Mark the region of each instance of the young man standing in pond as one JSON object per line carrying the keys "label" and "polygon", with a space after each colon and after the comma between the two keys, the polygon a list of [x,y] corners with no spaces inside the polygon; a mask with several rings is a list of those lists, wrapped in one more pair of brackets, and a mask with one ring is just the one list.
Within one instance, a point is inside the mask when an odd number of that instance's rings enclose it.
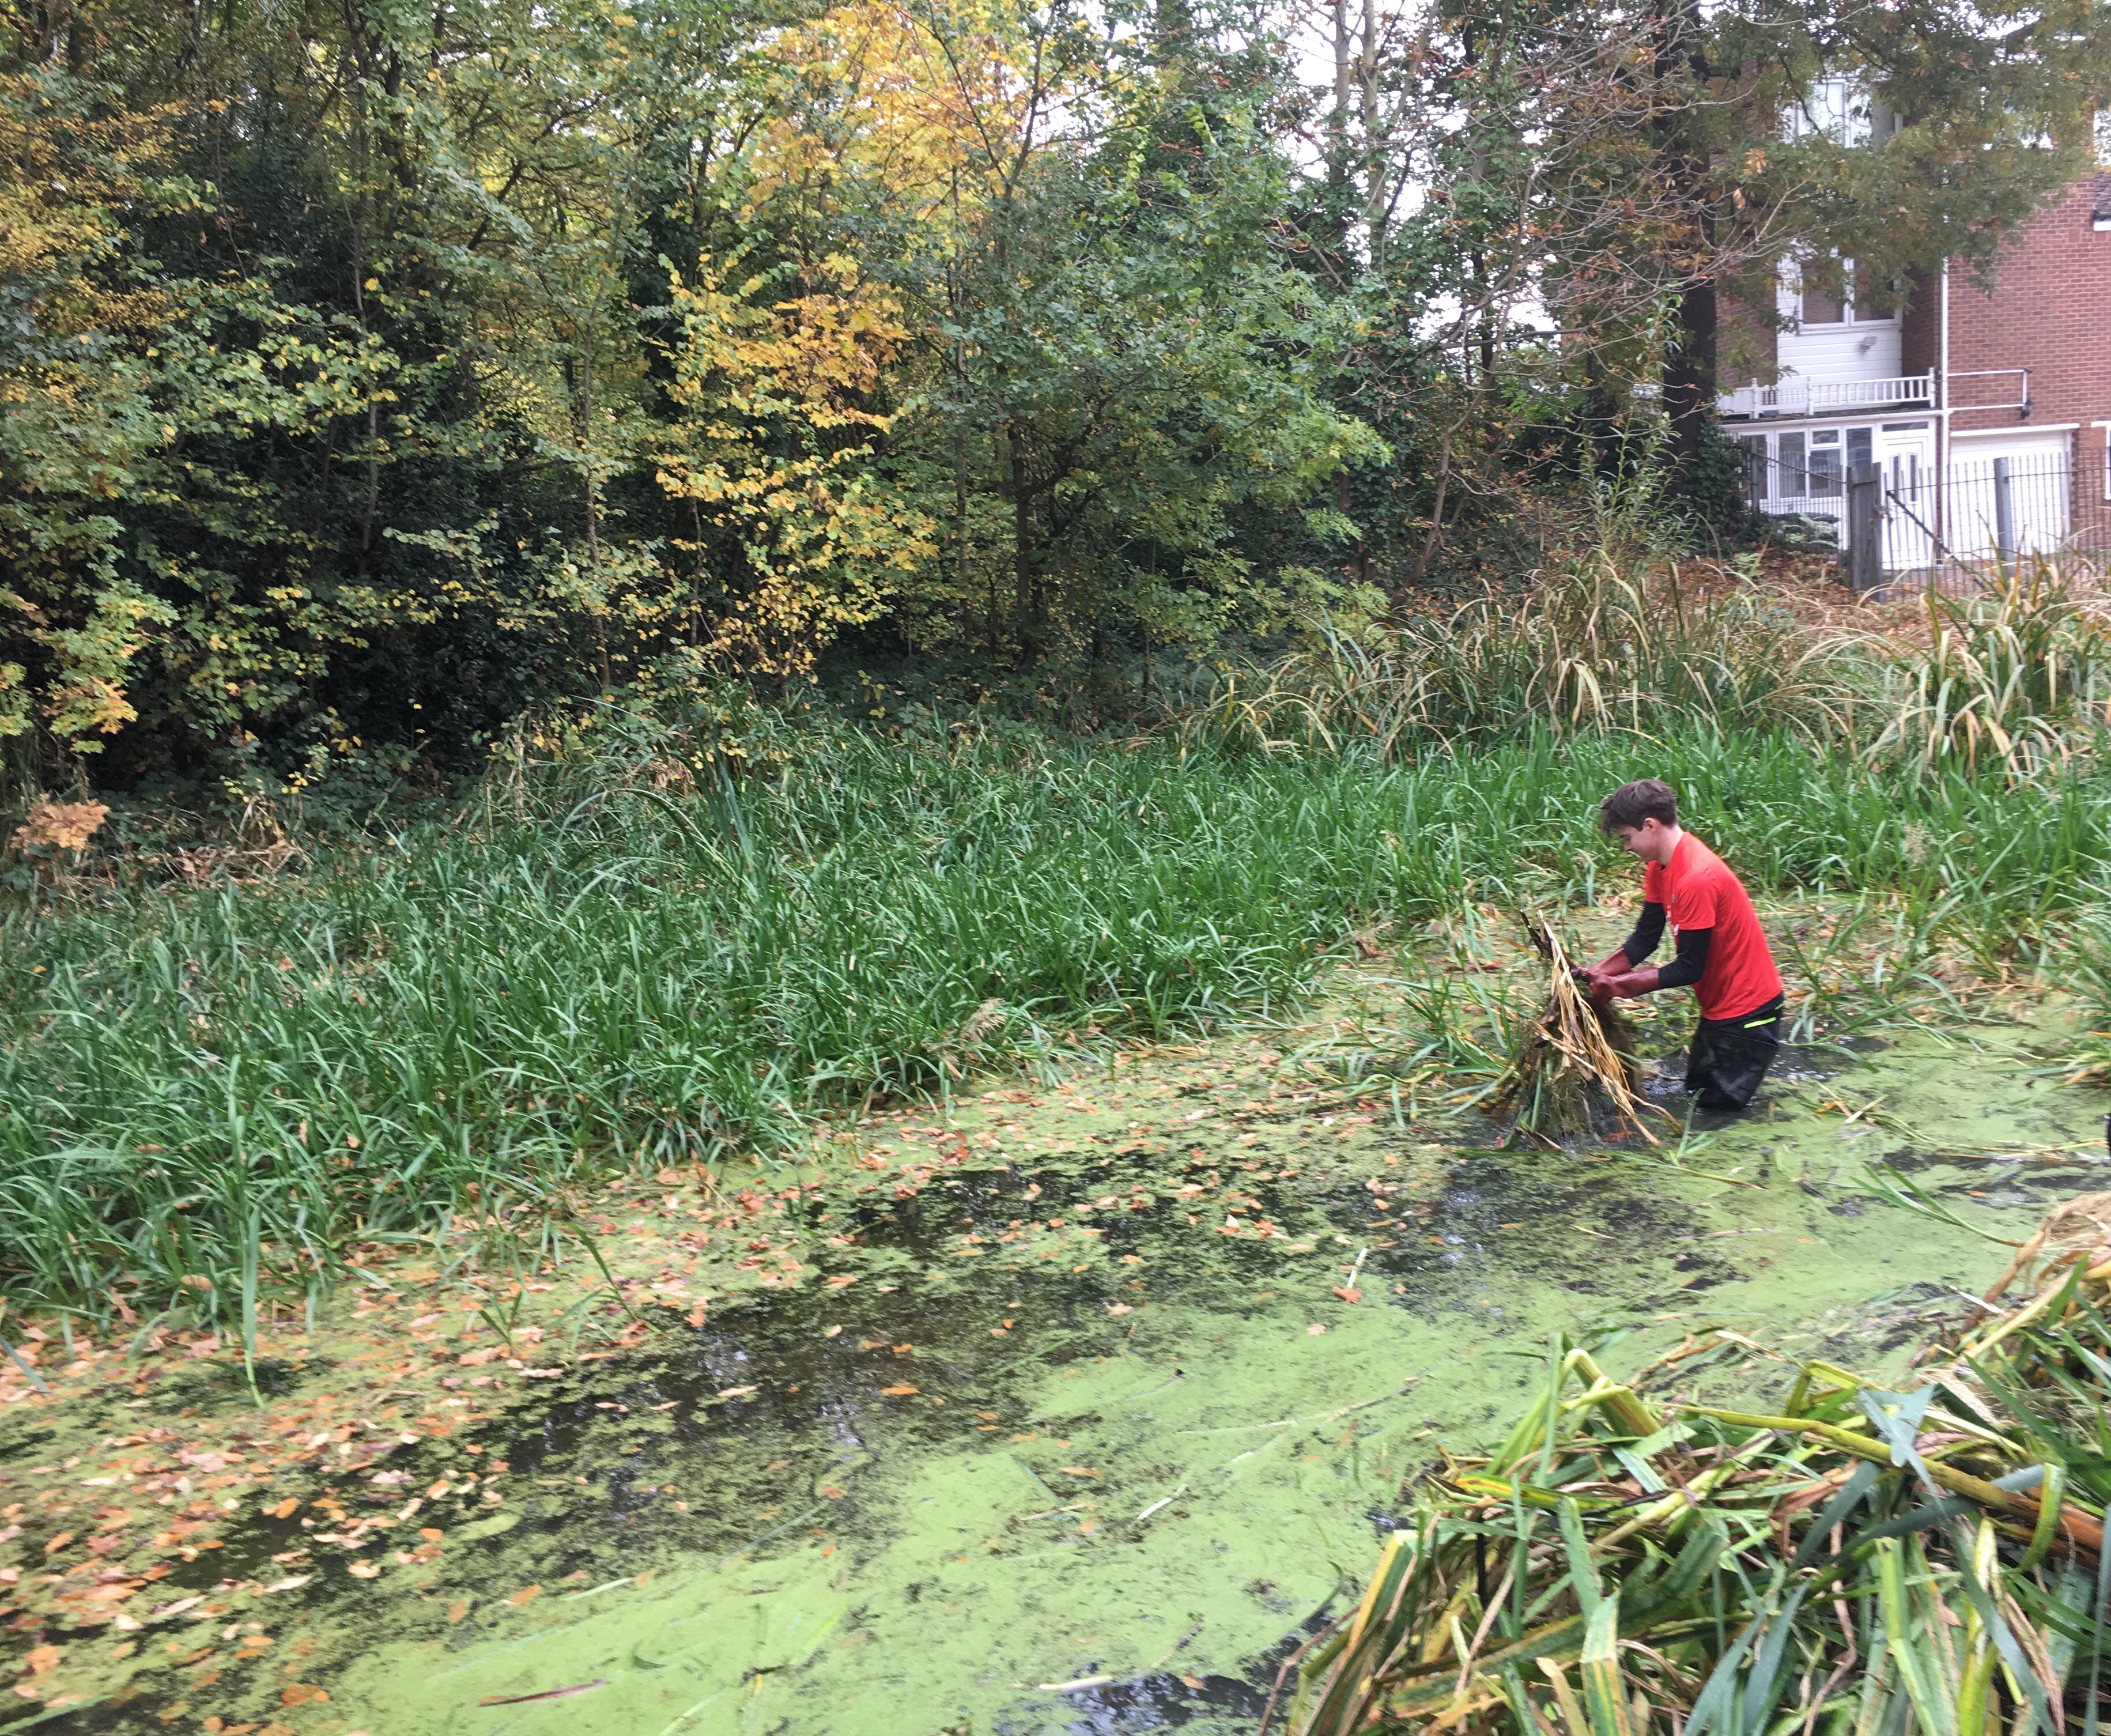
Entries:
{"label": "young man standing in pond", "polygon": [[[1701,1016],[1689,1053],[1686,1086],[1704,1111],[1740,1111],[1749,1106],[1777,1050],[1784,998],[1783,984],[1750,898],[1736,877],[1716,854],[1679,825],[1675,793],[1668,784],[1652,778],[1625,784],[1601,804],[1600,826],[1645,864],[1642,914],[1625,945],[1587,973],[1594,998],[1633,998],[1668,988],[1691,985]],[[1660,968],[1646,966],[1660,943],[1668,920],[1677,938],[1675,958]]]}

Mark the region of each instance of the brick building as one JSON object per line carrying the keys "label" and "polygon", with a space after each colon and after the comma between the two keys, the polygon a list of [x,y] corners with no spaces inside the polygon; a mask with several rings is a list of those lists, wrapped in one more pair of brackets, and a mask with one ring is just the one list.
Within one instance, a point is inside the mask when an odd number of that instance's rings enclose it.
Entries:
{"label": "brick building", "polygon": [[1843,298],[1786,279],[1779,289],[1782,329],[1747,318],[1738,323],[1735,349],[1746,366],[1726,374],[1718,405],[1723,430],[1745,450],[1750,497],[1766,511],[1845,521],[1846,479],[1861,465],[1874,465],[1885,479],[1884,567],[1897,570],[2084,542],[2101,547],[2111,520],[2111,172],[2095,172],[2037,216],[2001,259],[1991,288],[1982,288],[1964,268],[1948,266],[1914,284],[1903,311],[1849,290]]}

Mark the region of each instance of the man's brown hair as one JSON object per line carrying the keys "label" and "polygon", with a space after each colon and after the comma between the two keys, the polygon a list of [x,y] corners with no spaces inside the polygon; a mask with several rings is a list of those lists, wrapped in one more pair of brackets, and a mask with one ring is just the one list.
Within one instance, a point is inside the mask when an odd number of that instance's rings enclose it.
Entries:
{"label": "man's brown hair", "polygon": [[1623,784],[1601,802],[1600,825],[1603,831],[1639,829],[1647,820],[1655,819],[1668,827],[1678,825],[1677,796],[1670,786],[1659,779],[1644,779]]}

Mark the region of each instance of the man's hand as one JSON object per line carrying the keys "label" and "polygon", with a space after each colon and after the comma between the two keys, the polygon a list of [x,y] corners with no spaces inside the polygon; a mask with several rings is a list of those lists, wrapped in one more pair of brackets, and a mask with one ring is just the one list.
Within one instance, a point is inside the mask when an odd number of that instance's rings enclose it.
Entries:
{"label": "man's hand", "polygon": [[1634,968],[1623,948],[1610,955],[1599,964],[1588,968],[1582,975],[1593,998],[1601,1002],[1609,998],[1609,984],[1631,973]]}
{"label": "man's hand", "polygon": [[1632,998],[1655,991],[1659,986],[1659,970],[1653,966],[1621,974],[1610,975],[1597,979],[1594,984],[1594,997],[1600,998]]}

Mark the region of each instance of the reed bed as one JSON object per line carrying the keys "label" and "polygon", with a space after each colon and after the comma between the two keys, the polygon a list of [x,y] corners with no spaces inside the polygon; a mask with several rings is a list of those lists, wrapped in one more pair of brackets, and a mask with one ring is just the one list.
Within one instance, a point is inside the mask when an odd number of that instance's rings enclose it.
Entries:
{"label": "reed bed", "polygon": [[1428,743],[1501,740],[1527,720],[1562,732],[1623,730],[1644,736],[1695,729],[1786,733],[1815,748],[1926,774],[1951,766],[2022,781],[2095,752],[2111,715],[2111,601],[2092,570],[2050,561],[1986,571],[1968,592],[1860,603],[1833,589],[1693,561],[1620,563],[1602,549],[1520,591],[1491,591],[1452,611],[1410,613],[1359,636],[1320,626],[1311,645],[1264,667],[1229,671],[1184,722],[1187,738],[1269,752],[1332,752],[1353,742],[1410,756]]}
{"label": "reed bed", "polygon": [[[2111,1236],[2100,1216],[2068,1215],[2034,1252],[2051,1254],[2030,1298],[1927,1348],[1912,1386],[1895,1391],[1823,1361],[1805,1364],[1777,1411],[1706,1407],[1610,1379],[1585,1348],[1559,1345],[1541,1395],[1494,1454],[1442,1458],[1405,1491],[1410,1506],[1357,1606],[1287,1665],[1266,1728],[1305,1736],[1449,1731],[1465,1736],[1988,1736],[2097,1729],[2111,1698],[2111,1561],[2103,1545],[2111,1479]],[[1670,1379],[1679,1357],[1649,1372]]]}
{"label": "reed bed", "polygon": [[1381,915],[1407,925],[1483,902],[1555,907],[1627,876],[1590,825],[1602,793],[1633,775],[1664,775],[1755,885],[1904,898],[1927,930],[2025,953],[2111,878],[2111,795],[2077,771],[2022,786],[1815,757],[1791,738],[1690,734],[1662,743],[1533,732],[1468,756],[1433,749],[1407,761],[1359,749],[1316,760],[996,737],[900,742],[815,727],[738,780],[719,777],[716,738],[689,724],[633,719],[518,760],[464,810],[355,848],[310,841],[308,866],[275,879],[107,891],[7,916],[0,940],[15,967],[0,984],[0,1284],[20,1302],[99,1313],[171,1302],[230,1321],[246,1295],[317,1295],[361,1239],[434,1236],[471,1222],[541,1233],[580,1179],[612,1170],[782,1150],[819,1114],[898,1093],[949,1091],[974,1068],[1034,1062],[1083,1039],[1150,1038],[1278,1008],[1307,991],[1331,952]]}

